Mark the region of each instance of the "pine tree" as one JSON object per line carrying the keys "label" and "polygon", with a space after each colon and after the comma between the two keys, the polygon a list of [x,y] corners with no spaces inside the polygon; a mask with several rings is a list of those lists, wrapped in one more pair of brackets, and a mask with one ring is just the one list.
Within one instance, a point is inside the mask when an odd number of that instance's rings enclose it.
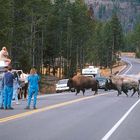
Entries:
{"label": "pine tree", "polygon": [[113,13],[112,18],[110,22],[111,29],[112,33],[112,39],[111,37],[112,43],[112,50],[114,54],[118,51],[122,49],[123,49],[124,46],[123,33],[121,24],[116,14],[117,13]]}

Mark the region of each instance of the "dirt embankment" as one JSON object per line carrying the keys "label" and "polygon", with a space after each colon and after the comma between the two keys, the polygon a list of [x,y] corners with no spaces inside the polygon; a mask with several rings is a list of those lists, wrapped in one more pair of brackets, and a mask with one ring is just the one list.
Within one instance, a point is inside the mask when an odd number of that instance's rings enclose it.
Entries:
{"label": "dirt embankment", "polygon": [[42,76],[40,84],[40,94],[44,94],[55,93],[55,85],[56,83],[59,79],[57,77],[48,75],[47,76],[43,75],[45,76]]}
{"label": "dirt embankment", "polygon": [[[122,62],[120,62],[117,64],[113,66],[112,70],[112,74],[116,74],[120,72],[125,68],[127,64],[126,63],[121,61]],[[107,77],[109,77],[111,74],[111,69],[109,68],[105,68],[107,69],[101,69],[101,75]]]}

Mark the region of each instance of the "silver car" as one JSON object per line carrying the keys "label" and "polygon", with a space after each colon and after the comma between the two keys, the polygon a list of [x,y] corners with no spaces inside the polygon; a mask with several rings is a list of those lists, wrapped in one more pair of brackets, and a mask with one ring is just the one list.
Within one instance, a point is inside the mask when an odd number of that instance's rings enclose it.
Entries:
{"label": "silver car", "polygon": [[[56,91],[57,93],[66,91],[70,91],[70,89],[67,85],[67,83],[69,79],[62,79],[58,81],[56,85]],[[75,92],[75,89],[73,88],[72,87],[71,92]]]}
{"label": "silver car", "polygon": [[63,80],[59,80],[56,85],[56,91],[57,93],[65,91],[69,91],[69,87],[67,85],[68,79],[61,79]]}

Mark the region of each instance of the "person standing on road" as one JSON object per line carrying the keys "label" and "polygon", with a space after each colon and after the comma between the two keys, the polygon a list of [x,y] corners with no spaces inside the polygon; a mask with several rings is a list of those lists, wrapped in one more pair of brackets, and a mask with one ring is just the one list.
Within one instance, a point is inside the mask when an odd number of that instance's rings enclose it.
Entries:
{"label": "person standing on road", "polygon": [[3,94],[2,89],[3,91],[2,84],[2,77],[0,77],[0,109],[3,109]]}
{"label": "person standing on road", "polygon": [[20,87],[19,84],[19,80],[18,76],[16,72],[14,72],[14,77],[15,77],[13,85],[13,97],[11,98],[15,99],[16,104],[19,104],[18,98],[19,88]]}
{"label": "person standing on road", "polygon": [[7,71],[7,67],[5,67],[5,71],[0,75],[0,109],[4,109],[3,105],[4,106],[3,102],[4,104],[4,98],[3,95],[4,97],[3,93],[4,91],[3,87],[4,89],[3,85],[3,81],[4,75]]}
{"label": "person standing on road", "polygon": [[24,82],[24,86],[22,88],[24,95],[24,99],[27,99],[28,85],[28,76],[29,74],[22,73],[20,76],[21,80],[22,78]]}
{"label": "person standing on road", "polygon": [[37,73],[35,68],[31,68],[30,73],[28,77],[28,98],[27,105],[25,109],[30,109],[31,100],[33,95],[34,95],[33,105],[33,109],[36,109],[37,95],[38,95],[39,87],[39,82],[40,78]]}
{"label": "person standing on road", "polygon": [[3,92],[2,79],[4,77],[0,76],[0,109],[4,109],[3,104]]}
{"label": "person standing on road", "polygon": [[4,96],[4,109],[8,109],[12,110],[13,108],[12,109],[11,104],[13,93],[13,80],[15,79],[13,74],[11,73],[12,67],[10,66],[8,66],[8,70],[4,75],[2,82],[4,88],[3,92]]}

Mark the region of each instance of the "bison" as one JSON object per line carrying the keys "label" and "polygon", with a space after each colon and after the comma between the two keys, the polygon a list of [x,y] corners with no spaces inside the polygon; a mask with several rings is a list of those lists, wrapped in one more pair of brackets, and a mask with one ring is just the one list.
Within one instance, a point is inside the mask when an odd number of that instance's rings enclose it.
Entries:
{"label": "bison", "polygon": [[95,91],[94,95],[97,94],[98,90],[98,82],[94,79],[96,78],[93,78],[81,75],[75,75],[74,77],[69,79],[67,84],[70,89],[73,88],[77,89],[76,90],[76,96],[80,91],[81,89],[83,93],[84,96],[85,90],[86,89],[90,89],[91,87],[92,91]]}
{"label": "bison", "polygon": [[122,76],[116,75],[118,76],[111,76],[109,84],[109,89],[114,89],[118,91],[118,97],[121,93],[122,95],[122,90],[126,95],[127,97],[128,95],[128,90],[132,90],[133,88],[133,92],[131,96],[133,96],[137,90],[138,96],[138,98],[140,94],[139,87],[140,81],[131,77],[126,76]]}
{"label": "bison", "polygon": [[137,91],[138,95],[139,98],[140,93],[139,87],[140,81],[140,80],[134,79],[135,78],[126,77],[123,79],[122,90],[124,93],[128,93],[128,90],[132,90],[133,88],[133,92],[131,96],[132,97]]}

